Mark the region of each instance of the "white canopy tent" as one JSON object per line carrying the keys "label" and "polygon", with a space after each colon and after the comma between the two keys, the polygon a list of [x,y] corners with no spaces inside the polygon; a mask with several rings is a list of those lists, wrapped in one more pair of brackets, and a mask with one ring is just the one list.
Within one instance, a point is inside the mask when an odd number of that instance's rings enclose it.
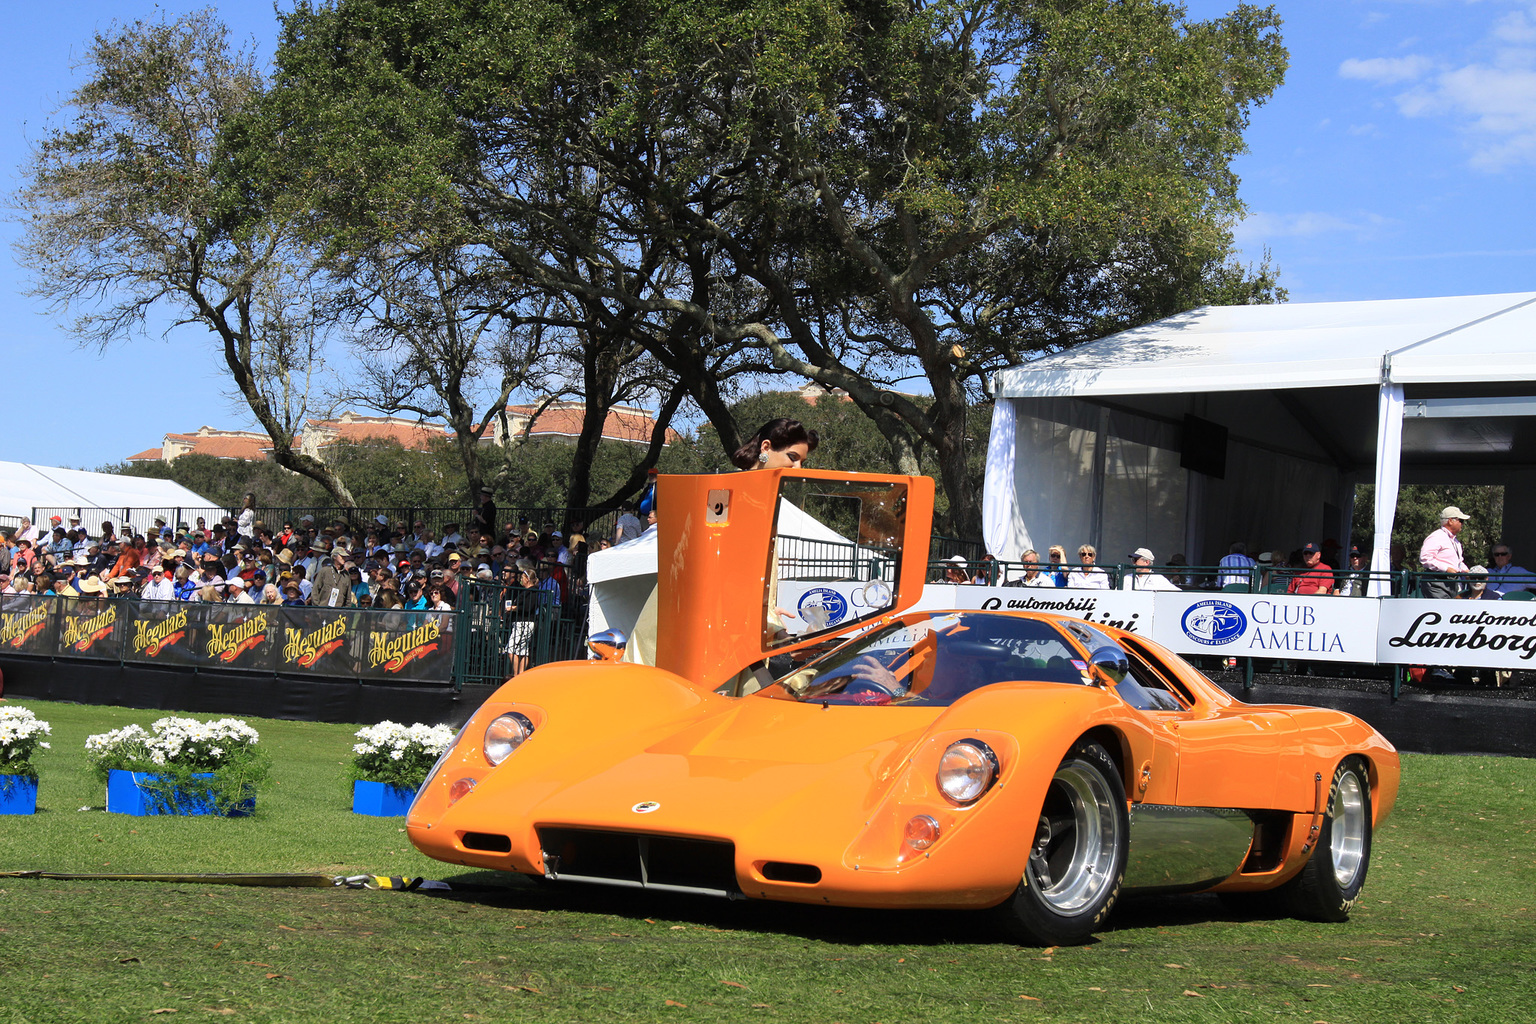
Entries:
{"label": "white canopy tent", "polygon": [[[1536,431],[1528,417],[1536,414],[1536,292],[1440,298],[1202,308],[999,372],[987,470],[984,533],[993,556],[1012,560],[1033,542],[1096,543],[1103,562],[1124,561],[1132,548],[1150,545],[1161,561],[1178,550],[1193,564],[1213,564],[1235,539],[1284,551],[1329,536],[1346,544],[1355,483],[1375,478],[1377,501],[1373,568],[1385,570],[1399,481],[1505,484],[1507,507],[1527,507],[1536,496]],[[1513,532],[1536,527],[1509,522],[1503,540],[1520,545]]]}
{"label": "white canopy tent", "polygon": [[[192,515],[223,512],[213,502],[170,480],[47,467],[17,462],[0,462],[0,515],[8,518],[31,517],[35,509],[63,509],[78,513],[84,525],[94,534],[103,521],[113,521],[115,528],[124,525],[124,511],[131,509],[183,509]],[[140,530],[149,524],[136,523]]]}

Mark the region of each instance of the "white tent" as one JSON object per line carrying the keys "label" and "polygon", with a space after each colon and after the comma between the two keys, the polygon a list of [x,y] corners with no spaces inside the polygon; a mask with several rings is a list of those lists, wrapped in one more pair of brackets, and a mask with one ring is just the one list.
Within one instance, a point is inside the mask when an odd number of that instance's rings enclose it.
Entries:
{"label": "white tent", "polygon": [[62,516],[80,514],[83,524],[94,533],[105,520],[120,528],[125,522],[125,513],[132,508],[146,511],[132,524],[141,530],[149,526],[157,509],[167,514],[167,519],[181,509],[184,517],[225,513],[214,503],[173,481],[41,466],[17,462],[0,462],[0,514],[9,522],[18,517],[31,517],[37,509],[45,528],[48,509]]}
{"label": "white tent", "polygon": [[[1377,486],[1375,569],[1385,568],[1400,474],[1411,482],[1505,484],[1507,508],[1527,507],[1536,496],[1536,432],[1528,419],[1536,409],[1536,292],[1420,299],[1201,308],[998,373],[986,488],[986,539],[994,556],[1011,559],[1032,542],[1098,543],[1102,562],[1120,562],[1133,547],[1150,546],[1161,560],[1177,550],[1193,564],[1213,564],[1235,539],[1284,551],[1329,536],[1347,543],[1354,484],[1375,479]],[[1536,529],[1510,521],[1503,539],[1519,545],[1511,530]]]}

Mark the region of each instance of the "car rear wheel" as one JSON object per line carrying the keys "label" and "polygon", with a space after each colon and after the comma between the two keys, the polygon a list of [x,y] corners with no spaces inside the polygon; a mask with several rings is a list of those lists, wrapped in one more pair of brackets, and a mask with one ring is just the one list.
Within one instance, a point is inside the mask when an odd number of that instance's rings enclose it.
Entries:
{"label": "car rear wheel", "polygon": [[1023,878],[1013,896],[998,908],[1002,923],[1012,936],[1029,944],[1068,945],[1084,943],[1106,919],[1122,887],[1128,850],[1128,815],[1123,785],[1117,766],[1104,747],[1096,743],[1080,743],[1067,754],[1049,784],[1032,839]]}
{"label": "car rear wheel", "polygon": [[1347,920],[1366,879],[1372,842],[1372,817],[1368,771],[1365,763],[1360,757],[1349,757],[1339,764],[1332,779],[1327,808],[1320,828],[1316,847],[1301,872],[1286,885],[1285,889],[1291,911],[1295,916],[1318,921],[1339,922]]}

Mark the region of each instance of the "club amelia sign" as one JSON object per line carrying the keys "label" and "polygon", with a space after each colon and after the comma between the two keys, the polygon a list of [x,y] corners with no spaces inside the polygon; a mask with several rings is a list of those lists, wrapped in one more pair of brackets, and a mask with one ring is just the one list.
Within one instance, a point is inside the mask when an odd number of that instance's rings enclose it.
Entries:
{"label": "club amelia sign", "polygon": [[1216,654],[1289,660],[1372,661],[1375,655],[1378,601],[1343,598],[1316,598],[1282,595],[1222,594],[1218,597],[1198,594],[1158,592],[1155,597],[1153,640],[1175,651],[1188,654]]}

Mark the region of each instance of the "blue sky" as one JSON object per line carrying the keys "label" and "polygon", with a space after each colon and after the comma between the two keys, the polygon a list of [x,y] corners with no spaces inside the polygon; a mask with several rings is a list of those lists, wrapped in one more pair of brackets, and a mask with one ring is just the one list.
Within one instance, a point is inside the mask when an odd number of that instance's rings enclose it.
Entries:
{"label": "blue sky", "polygon": [[[1249,214],[1236,233],[1248,261],[1270,252],[1292,301],[1372,299],[1536,290],[1536,192],[1536,0],[1281,0],[1291,64],[1285,86],[1251,119],[1250,152],[1236,164]],[[228,400],[222,364],[207,332],[187,326],[98,352],[80,348],[26,293],[26,277],[10,256],[15,225],[0,224],[0,348],[7,370],[8,436],[5,459],[91,468],[157,445],[166,432],[192,431],[202,424],[249,429],[252,420],[241,404]],[[175,2],[65,0],[9,10],[0,71],[0,163],[8,192],[30,144],[75,83],[73,67],[93,33],[118,21],[178,14],[203,5]],[[238,38],[255,38],[263,58],[272,53],[276,24],[268,0],[216,5]],[[1234,4],[1201,1],[1188,4],[1193,18],[1216,17]]]}

